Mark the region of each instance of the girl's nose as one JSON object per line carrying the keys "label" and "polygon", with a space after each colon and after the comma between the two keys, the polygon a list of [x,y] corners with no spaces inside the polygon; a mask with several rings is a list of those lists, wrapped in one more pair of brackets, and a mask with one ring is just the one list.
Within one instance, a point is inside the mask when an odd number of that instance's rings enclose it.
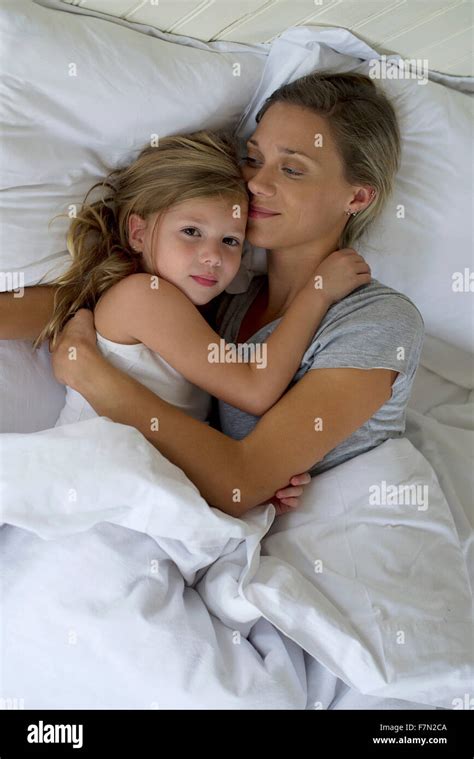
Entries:
{"label": "girl's nose", "polygon": [[202,263],[217,266],[221,265],[221,253],[218,245],[207,241],[207,242],[199,254],[199,258]]}

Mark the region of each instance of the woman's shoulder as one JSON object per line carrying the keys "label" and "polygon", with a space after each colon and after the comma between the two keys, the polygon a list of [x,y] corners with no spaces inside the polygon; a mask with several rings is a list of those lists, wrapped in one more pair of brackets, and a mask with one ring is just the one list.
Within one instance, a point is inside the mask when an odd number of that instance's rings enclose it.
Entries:
{"label": "woman's shoulder", "polygon": [[328,310],[303,358],[296,380],[300,379],[309,369],[350,367],[359,369],[386,368],[403,374],[407,382],[412,380],[420,358],[424,336],[424,324],[421,314],[413,302],[404,294],[373,279],[372,282],[355,290]]}
{"label": "woman's shoulder", "polygon": [[424,323],[422,315],[413,301],[405,294],[373,278],[369,284],[364,285],[350,293],[345,298],[333,305],[328,314],[332,320],[351,316],[372,323],[387,323],[398,319],[409,322],[420,331],[424,332]]}

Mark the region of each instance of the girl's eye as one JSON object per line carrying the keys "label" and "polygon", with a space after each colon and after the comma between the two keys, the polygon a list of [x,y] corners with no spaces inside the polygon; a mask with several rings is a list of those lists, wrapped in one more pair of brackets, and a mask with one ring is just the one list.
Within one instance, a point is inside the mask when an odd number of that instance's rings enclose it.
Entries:
{"label": "girl's eye", "polygon": [[240,241],[236,238],[227,237],[222,240],[226,243],[225,244],[230,244],[230,247],[236,247],[241,245]]}
{"label": "girl's eye", "polygon": [[[188,236],[192,237],[196,236],[191,232],[199,232],[199,230],[197,228],[193,227],[188,227],[181,230]],[[190,234],[189,234],[190,232],[192,233]]]}

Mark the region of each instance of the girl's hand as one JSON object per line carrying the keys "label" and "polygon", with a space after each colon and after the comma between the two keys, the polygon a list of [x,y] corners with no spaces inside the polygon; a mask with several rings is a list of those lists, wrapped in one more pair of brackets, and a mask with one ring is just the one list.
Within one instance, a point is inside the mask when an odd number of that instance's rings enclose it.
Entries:
{"label": "girl's hand", "polygon": [[307,472],[293,476],[290,480],[290,485],[277,491],[271,501],[275,508],[277,516],[293,510],[299,505],[299,497],[302,495],[303,491],[302,485],[310,484],[311,480],[310,473]]}
{"label": "girl's hand", "polygon": [[[371,270],[364,258],[351,248],[346,248],[336,251],[327,256],[318,266],[313,276],[313,285],[316,289],[320,287],[331,305],[343,298],[355,289],[371,282]],[[322,278],[315,280],[314,277]]]}
{"label": "girl's hand", "polygon": [[73,317],[68,321],[59,335],[53,350],[50,348],[53,372],[57,381],[74,389],[78,389],[77,383],[81,373],[94,353],[99,353],[96,342],[96,333],[94,325],[93,313],[87,309],[79,309]]}

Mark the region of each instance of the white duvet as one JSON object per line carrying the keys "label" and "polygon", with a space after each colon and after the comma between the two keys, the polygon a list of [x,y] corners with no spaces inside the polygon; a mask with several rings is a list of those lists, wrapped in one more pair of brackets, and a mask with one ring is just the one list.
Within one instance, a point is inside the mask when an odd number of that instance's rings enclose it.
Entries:
{"label": "white duvet", "polygon": [[240,521],[208,506],[184,473],[159,454],[135,429],[100,418],[30,434],[7,434],[0,436],[1,568],[3,605],[1,699],[20,700],[26,709],[82,708],[305,709],[308,697],[303,650],[360,693],[450,708],[471,689],[471,594],[462,551],[450,511],[430,463],[406,439],[392,440],[313,479],[297,512],[275,519],[273,506],[258,507]]}

